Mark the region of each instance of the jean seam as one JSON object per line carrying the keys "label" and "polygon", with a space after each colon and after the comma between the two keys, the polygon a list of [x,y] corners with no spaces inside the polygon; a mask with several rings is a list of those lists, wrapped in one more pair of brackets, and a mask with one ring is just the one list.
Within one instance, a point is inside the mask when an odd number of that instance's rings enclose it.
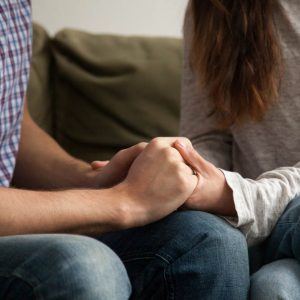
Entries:
{"label": "jean seam", "polygon": [[[167,298],[169,300],[174,300],[175,296],[175,292],[174,287],[175,286],[172,274],[172,269],[169,267],[172,265],[168,265],[165,269],[164,267],[164,278],[166,286]],[[169,276],[169,281],[168,279]]]}
{"label": "jean seam", "polygon": [[299,221],[295,222],[289,221],[284,221],[277,223],[276,227],[277,226],[286,225],[298,225],[299,223]]}
{"label": "jean seam", "polygon": [[145,260],[145,259],[149,260],[155,258],[155,255],[151,255],[153,256],[148,256],[134,257],[126,259],[123,259],[123,261],[124,263],[129,262],[141,260]]}
{"label": "jean seam", "polygon": [[[38,296],[36,292],[36,286],[39,285],[39,281],[37,280],[29,274],[27,274],[22,272],[14,271],[0,271],[0,277],[10,278],[13,277],[18,279],[24,282],[32,288],[34,294],[36,299],[38,299]],[[44,298],[40,295],[39,294],[39,299],[43,299]],[[30,281],[30,280],[35,281],[35,283]]]}

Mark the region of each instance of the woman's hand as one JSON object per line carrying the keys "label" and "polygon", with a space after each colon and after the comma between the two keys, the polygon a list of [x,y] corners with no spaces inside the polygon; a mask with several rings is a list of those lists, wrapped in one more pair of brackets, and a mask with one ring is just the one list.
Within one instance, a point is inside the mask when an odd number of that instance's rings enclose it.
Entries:
{"label": "woman's hand", "polygon": [[179,139],[175,144],[175,148],[179,151],[186,163],[192,167],[199,177],[199,181],[197,187],[192,195],[185,203],[183,207],[185,209],[204,211],[225,216],[236,216],[236,212],[231,188],[227,184],[225,177],[222,171],[200,156],[190,143],[187,143],[185,139]]}

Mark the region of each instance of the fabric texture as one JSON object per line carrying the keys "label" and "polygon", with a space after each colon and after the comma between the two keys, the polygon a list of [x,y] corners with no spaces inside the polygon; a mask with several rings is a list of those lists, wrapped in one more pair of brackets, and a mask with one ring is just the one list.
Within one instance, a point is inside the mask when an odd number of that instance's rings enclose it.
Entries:
{"label": "fabric texture", "polygon": [[26,92],[29,74],[31,50],[31,9],[29,0],[4,0],[0,2],[0,187],[9,187],[14,170],[20,135],[20,130],[23,108],[23,104]]}
{"label": "fabric texture", "polygon": [[179,114],[182,49],[180,40],[168,38],[126,37],[103,35],[95,35],[73,30],[64,30],[57,34],[52,43],[52,49],[55,61],[54,82],[55,137],[64,148],[73,155],[88,161],[96,159],[110,159],[117,151],[157,136],[177,136],[179,129]]}
{"label": "fabric texture", "polygon": [[94,239],[86,237],[73,235],[46,234],[36,235],[27,235],[4,237],[0,237],[0,299],[13,299],[17,300],[26,299],[63,300],[69,299],[80,300],[113,299],[118,300],[128,300],[131,293],[131,286],[124,266],[116,254],[110,249],[102,243]]}
{"label": "fabric texture", "polygon": [[250,245],[260,242],[268,236],[288,203],[300,193],[300,157],[299,153],[300,145],[300,108],[299,89],[300,73],[298,67],[300,63],[300,25],[299,21],[300,5],[299,0],[281,1],[286,17],[279,13],[276,17],[276,23],[282,43],[285,66],[285,71],[281,89],[281,94],[277,104],[270,109],[262,122],[258,123],[250,122],[241,126],[232,126],[228,131],[220,130],[214,116],[210,115],[212,108],[205,91],[198,83],[198,78],[191,69],[189,55],[193,33],[193,22],[190,10],[187,11],[185,30],[184,68],[182,94],[181,127],[180,135],[189,137],[199,153],[218,167],[223,169],[228,183],[233,190],[235,206],[238,214],[238,220],[228,220],[243,231]]}
{"label": "fabric texture", "polygon": [[246,239],[242,233],[222,219],[214,215],[197,211],[178,211],[158,222],[139,228],[130,229],[125,231],[105,234],[99,239],[111,248],[122,260],[127,270],[132,286],[132,293],[131,300],[163,299],[168,300],[190,300],[201,299],[205,300],[218,299],[245,300],[247,299],[250,284],[248,254]]}
{"label": "fabric texture", "polygon": [[262,257],[261,263],[262,268],[255,273],[253,275],[251,279],[251,299],[259,300],[284,299],[295,300],[299,299],[300,291],[300,229],[299,225],[300,207],[300,198],[297,198],[291,201],[279,219],[269,238],[264,242],[264,246],[257,255]]}
{"label": "fabric texture", "polygon": [[300,293],[300,266],[298,262],[294,259],[282,259],[263,266],[261,270],[254,274],[251,280],[251,285],[250,300],[272,300],[276,299],[285,300],[298,300]]}

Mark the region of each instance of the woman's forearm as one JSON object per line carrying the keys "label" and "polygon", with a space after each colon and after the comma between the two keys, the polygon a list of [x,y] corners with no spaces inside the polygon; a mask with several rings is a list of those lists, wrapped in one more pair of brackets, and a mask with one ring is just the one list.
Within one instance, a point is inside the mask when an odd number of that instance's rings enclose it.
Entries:
{"label": "woman's forearm", "polygon": [[293,167],[289,167],[279,168],[265,173],[258,177],[257,180],[246,179],[242,177],[237,173],[229,172],[224,172],[227,181],[233,191],[234,201],[238,217],[235,225],[240,228],[245,234],[250,245],[259,243],[269,236],[276,223],[286,207],[291,200],[300,195],[300,162]]}

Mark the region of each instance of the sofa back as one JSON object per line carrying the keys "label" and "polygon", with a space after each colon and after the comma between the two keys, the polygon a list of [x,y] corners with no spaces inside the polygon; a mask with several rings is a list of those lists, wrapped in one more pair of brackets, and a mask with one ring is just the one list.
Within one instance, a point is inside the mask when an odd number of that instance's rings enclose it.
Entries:
{"label": "sofa back", "polygon": [[181,41],[177,39],[141,37],[126,37],[107,35],[95,35],[79,31],[67,29],[60,32],[51,40],[42,27],[34,25],[34,34],[32,68],[28,94],[29,109],[32,115],[39,125],[46,129],[69,152],[76,157],[89,161],[96,159],[108,159],[119,150],[142,141],[148,141],[155,136],[178,136],[179,116],[180,81],[182,54]]}

